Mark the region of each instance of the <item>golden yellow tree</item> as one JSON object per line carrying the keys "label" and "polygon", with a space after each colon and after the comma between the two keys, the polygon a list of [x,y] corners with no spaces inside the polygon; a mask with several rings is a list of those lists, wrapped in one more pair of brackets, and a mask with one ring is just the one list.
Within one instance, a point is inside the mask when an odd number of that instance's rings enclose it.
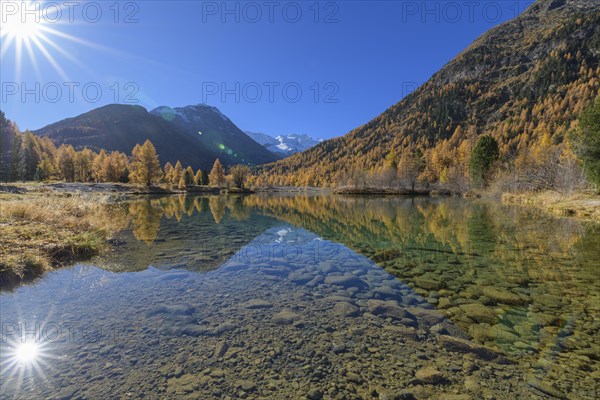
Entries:
{"label": "golden yellow tree", "polygon": [[106,151],[103,148],[94,159],[92,167],[93,174],[95,182],[106,182],[106,178],[104,174],[104,169],[103,171],[105,161],[107,157]]}
{"label": "golden yellow tree", "polygon": [[178,185],[178,184],[181,179],[183,173],[183,169],[182,165],[180,161],[177,161],[175,167],[171,169],[171,170],[169,174],[166,178],[167,178],[167,183],[171,184],[172,185]]}
{"label": "golden yellow tree", "polygon": [[198,186],[202,185],[202,170],[200,169],[198,169],[194,177],[193,181],[194,185],[198,185]]}
{"label": "golden yellow tree", "polygon": [[148,140],[141,146],[138,143],[134,148],[132,154],[130,166],[130,172],[129,177],[131,182],[148,186],[157,183],[162,177],[162,171],[160,165],[158,156],[152,143]]}
{"label": "golden yellow tree", "polygon": [[222,165],[219,160],[220,159],[216,159],[216,160],[211,171],[209,175],[209,181],[211,186],[215,186],[218,187],[223,186],[226,182],[226,180],[224,172]]}
{"label": "golden yellow tree", "polygon": [[116,151],[110,153],[104,160],[103,174],[107,182],[126,182],[128,177],[128,173],[129,163],[127,156],[121,152]]}

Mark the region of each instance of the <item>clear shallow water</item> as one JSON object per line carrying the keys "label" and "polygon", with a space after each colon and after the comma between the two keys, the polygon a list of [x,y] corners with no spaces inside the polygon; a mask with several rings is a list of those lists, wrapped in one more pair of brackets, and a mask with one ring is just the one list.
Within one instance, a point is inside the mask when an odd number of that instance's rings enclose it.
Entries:
{"label": "clear shallow water", "polygon": [[[0,296],[2,328],[1,398],[304,398],[309,395],[326,398],[495,398],[509,394],[518,398],[544,398],[550,395],[572,398],[598,398],[599,263],[598,228],[567,220],[551,219],[527,210],[490,203],[448,199],[357,198],[286,196],[214,197],[170,197],[132,201],[119,207],[112,221],[124,229],[114,254],[53,273],[34,284]],[[22,346],[23,339],[38,346],[36,357],[32,347]]]}

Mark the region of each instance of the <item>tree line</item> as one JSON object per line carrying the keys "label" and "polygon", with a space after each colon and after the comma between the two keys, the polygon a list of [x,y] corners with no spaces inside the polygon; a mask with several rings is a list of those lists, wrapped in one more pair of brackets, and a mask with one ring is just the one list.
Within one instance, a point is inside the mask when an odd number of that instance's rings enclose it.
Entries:
{"label": "tree line", "polygon": [[150,141],[135,146],[130,156],[120,152],[93,151],[86,148],[77,152],[71,145],[56,146],[49,138],[37,136],[27,131],[23,133],[0,112],[0,178],[3,182],[61,180],[69,182],[127,182],[144,185],[162,184],[183,189],[193,185],[218,187],[231,186],[242,188],[247,185],[264,186],[277,185],[308,186],[401,187],[415,190],[417,186],[434,187],[460,192],[492,186],[500,191],[515,191],[552,189],[568,193],[591,186],[600,187],[600,96],[581,112],[569,131],[561,133],[560,141],[543,122],[536,129],[538,139],[532,142],[524,142],[513,151],[507,150],[494,134],[479,135],[473,127],[464,130],[460,124],[449,139],[439,141],[435,146],[426,149],[409,141],[401,151],[391,150],[382,159],[382,165],[366,169],[360,156],[336,172],[331,182],[324,182],[315,169],[300,168],[284,178],[270,172],[253,176],[248,166],[238,165],[230,168],[228,176],[218,158],[210,171],[203,169],[184,168],[178,160],[174,166],[169,162],[162,167],[155,149]]}
{"label": "tree line", "polygon": [[217,187],[232,186],[243,189],[249,180],[250,170],[248,166],[238,165],[231,167],[228,176],[218,158],[211,169],[200,169],[194,170],[191,166],[183,167],[179,160],[174,166],[168,162],[162,168],[154,145],[147,139],[145,143],[136,145],[129,156],[119,151],[108,152],[103,149],[97,152],[87,148],[78,151],[71,145],[63,144],[57,147],[49,138],[37,136],[28,131],[21,133],[15,124],[6,118],[0,110],[0,180],[4,182],[61,180],[67,182],[130,183],[148,186],[162,184],[184,190],[192,185]]}
{"label": "tree line", "polygon": [[[423,188],[447,190],[464,193],[473,189],[490,189],[496,191],[526,191],[555,190],[562,193],[571,193],[591,187],[600,188],[600,95],[579,113],[567,131],[554,131],[542,121],[535,129],[537,139],[524,141],[511,150],[494,132],[479,134],[473,125],[464,130],[460,124],[448,139],[439,140],[431,146],[424,146],[409,140],[379,156],[378,161],[372,160],[375,165],[370,167],[364,157],[372,157],[370,153],[355,157],[339,167],[337,171],[328,174],[322,169],[329,168],[328,158],[336,158],[329,154],[322,154],[321,160],[315,163],[304,160],[313,167],[286,168],[285,161],[263,167],[264,173],[258,180],[270,185],[398,188],[410,189]],[[289,160],[308,156],[313,153],[308,153],[292,156]],[[318,149],[320,155],[323,149]]]}

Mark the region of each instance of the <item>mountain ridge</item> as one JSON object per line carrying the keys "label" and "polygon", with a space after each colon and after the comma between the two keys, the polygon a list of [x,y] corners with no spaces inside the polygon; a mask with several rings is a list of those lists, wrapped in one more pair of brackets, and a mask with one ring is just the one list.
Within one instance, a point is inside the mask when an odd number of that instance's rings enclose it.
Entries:
{"label": "mountain ridge", "polygon": [[[454,150],[464,142],[487,132],[498,140],[504,157],[531,146],[549,131],[553,132],[553,140],[561,142],[579,111],[597,95],[600,49],[600,4],[591,0],[538,0],[516,18],[489,30],[456,56],[415,91],[367,123],[352,130],[343,136],[328,140],[306,151],[266,166],[262,170],[272,184],[331,186],[339,182],[341,176],[354,168],[371,169],[381,167],[387,153],[417,148],[424,152],[429,164],[433,164],[443,145]],[[444,170],[428,164],[428,171],[420,178],[432,182],[440,178]],[[462,133],[455,135],[459,126]]]}
{"label": "mountain ridge", "polygon": [[[56,145],[69,144],[78,149],[87,147],[93,150],[119,151],[129,154],[134,146],[148,140],[153,141],[162,164],[180,161],[195,168],[209,168],[218,157],[224,165],[230,165],[244,163],[252,165],[275,161],[277,157],[249,138],[215,107],[200,105],[172,109],[166,106],[162,106],[149,111],[141,106],[133,105],[109,104],[76,116],[58,121],[32,132],[39,136],[48,136]],[[176,114],[188,114],[193,121],[185,120]]]}

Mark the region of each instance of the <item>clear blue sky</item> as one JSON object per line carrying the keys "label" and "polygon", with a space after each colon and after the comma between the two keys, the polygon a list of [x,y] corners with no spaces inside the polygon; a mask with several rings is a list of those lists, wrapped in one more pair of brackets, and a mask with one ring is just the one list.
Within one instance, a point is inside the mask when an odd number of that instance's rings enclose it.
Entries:
{"label": "clear blue sky", "polygon": [[[120,2],[117,10],[113,1],[98,1],[84,8],[85,1],[73,9],[59,1],[61,15],[41,2],[42,17],[39,25],[28,15],[2,1],[3,18],[23,17],[28,23],[25,28],[12,24],[2,37],[1,79],[2,89],[0,108],[23,129],[37,129],[49,123],[79,114],[109,103],[137,101],[148,110],[161,105],[180,106],[205,102],[217,107],[242,129],[274,134],[305,133],[320,138],[339,136],[375,117],[427,79],[484,32],[523,11],[533,1],[324,1],[272,2],[140,1]],[[8,43],[9,36],[29,37],[30,28],[38,39],[30,39],[30,50],[23,44],[17,68],[17,38]],[[40,24],[45,31],[34,32]],[[103,92],[100,98],[96,93],[98,87]],[[30,91],[23,99],[23,88]]]}

